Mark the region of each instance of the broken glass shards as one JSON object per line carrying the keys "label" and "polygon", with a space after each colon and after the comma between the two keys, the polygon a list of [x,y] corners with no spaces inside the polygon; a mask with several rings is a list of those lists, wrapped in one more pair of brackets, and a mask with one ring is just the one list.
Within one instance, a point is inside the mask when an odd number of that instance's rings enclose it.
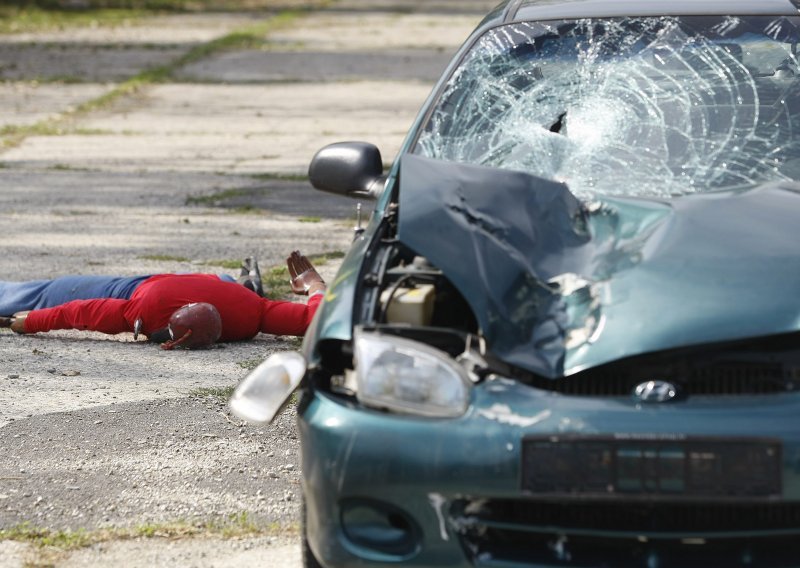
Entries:
{"label": "broken glass shards", "polygon": [[438,159],[523,171],[542,178],[566,183],[575,195],[587,199],[596,194],[665,197],[800,178],[800,143],[797,131],[800,114],[800,72],[796,55],[798,18],[736,17],[657,17],[513,24],[492,30],[477,41],[445,87],[418,140],[415,153]]}

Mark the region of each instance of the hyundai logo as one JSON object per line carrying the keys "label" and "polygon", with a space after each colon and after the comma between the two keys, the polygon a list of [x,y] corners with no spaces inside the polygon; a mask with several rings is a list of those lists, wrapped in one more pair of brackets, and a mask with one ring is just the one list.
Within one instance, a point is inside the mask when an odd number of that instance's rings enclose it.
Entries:
{"label": "hyundai logo", "polygon": [[651,403],[657,403],[668,402],[676,399],[678,392],[678,387],[671,383],[664,381],[656,380],[652,380],[639,384],[634,391],[634,397],[643,402]]}

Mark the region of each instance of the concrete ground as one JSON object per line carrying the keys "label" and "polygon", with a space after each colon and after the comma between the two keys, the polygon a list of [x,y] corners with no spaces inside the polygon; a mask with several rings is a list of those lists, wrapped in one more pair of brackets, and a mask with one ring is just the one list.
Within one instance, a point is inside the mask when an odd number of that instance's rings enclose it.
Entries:
{"label": "concrete ground", "polygon": [[[256,253],[263,269],[280,265],[291,249],[333,258],[318,268],[330,280],[350,240],[356,202],[312,190],[303,177],[314,151],[330,142],[355,139],[375,142],[390,163],[432,84],[462,40],[495,2],[483,0],[338,0],[310,10],[280,25],[268,25],[277,14],[261,13],[168,16],[117,26],[0,36],[0,133],[7,143],[0,153],[0,273],[5,280],[48,278],[66,274],[132,274],[191,271],[235,273],[233,262]],[[22,336],[0,329],[0,493],[0,529],[21,536],[0,542],[0,566],[299,566],[297,533],[300,472],[292,407],[269,427],[249,427],[230,416],[225,405],[228,390],[270,352],[297,348],[296,339],[261,335],[252,342],[222,345],[204,352],[166,352],[130,336],[69,332]],[[215,51],[181,66],[175,63],[200,46],[256,25],[266,30],[264,48]],[[159,66],[173,66],[171,79],[105,100],[134,76]],[[38,528],[66,538],[60,545],[43,547],[31,535]],[[83,547],[76,536],[88,536],[99,542]]]}

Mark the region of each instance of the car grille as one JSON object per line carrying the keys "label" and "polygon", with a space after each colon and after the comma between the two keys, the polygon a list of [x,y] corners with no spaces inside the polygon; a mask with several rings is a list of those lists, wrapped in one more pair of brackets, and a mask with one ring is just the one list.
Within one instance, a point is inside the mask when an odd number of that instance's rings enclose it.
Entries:
{"label": "car grille", "polygon": [[690,504],[684,503],[556,502],[505,500],[456,500],[450,508],[450,522],[459,534],[465,550],[477,566],[586,566],[645,567],[738,566],[755,565],[763,567],[796,566],[800,555],[800,505],[785,503]]}
{"label": "car grille", "polygon": [[800,389],[800,335],[792,334],[755,341],[700,349],[690,349],[650,354],[622,360],[554,380],[531,376],[526,382],[534,387],[567,395],[592,396],[629,396],[639,384],[654,380],[666,381],[680,387],[683,395],[760,395],[784,393]]}

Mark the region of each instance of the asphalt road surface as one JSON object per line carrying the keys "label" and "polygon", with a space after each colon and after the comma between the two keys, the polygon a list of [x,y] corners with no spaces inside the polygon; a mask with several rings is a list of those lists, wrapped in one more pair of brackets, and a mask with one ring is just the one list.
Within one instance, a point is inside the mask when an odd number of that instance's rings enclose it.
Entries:
{"label": "asphalt road surface", "polygon": [[[347,139],[375,142],[391,162],[416,112],[451,55],[495,1],[339,0],[272,27],[268,13],[169,16],[118,26],[0,36],[0,126],[7,135],[0,153],[0,280],[28,280],[70,274],[143,274],[192,271],[236,274],[235,261],[256,254],[263,269],[279,267],[291,249],[330,258],[318,268],[330,280],[350,242],[356,202],[315,192],[303,178],[311,155],[324,144]],[[229,415],[226,394],[259,362],[271,352],[297,348],[297,339],[262,335],[253,341],[196,352],[166,352],[126,334],[115,336],[67,331],[21,337],[0,329],[0,532],[0,566],[298,566],[300,556],[297,536],[300,489],[299,445],[291,406],[271,427],[247,426]],[[255,25],[263,25],[267,48],[214,51],[183,65],[181,57],[202,45]],[[157,66],[171,66],[171,80],[119,93],[129,79]]]}

